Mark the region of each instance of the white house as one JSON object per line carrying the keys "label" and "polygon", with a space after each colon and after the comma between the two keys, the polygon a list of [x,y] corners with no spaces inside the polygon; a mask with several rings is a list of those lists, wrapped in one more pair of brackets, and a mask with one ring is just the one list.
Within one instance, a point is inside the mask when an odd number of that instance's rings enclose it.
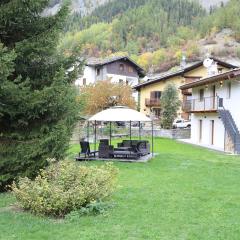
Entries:
{"label": "white house", "polygon": [[94,83],[97,81],[106,80],[110,80],[113,82],[117,82],[121,83],[124,82],[130,85],[135,85],[139,83],[139,78],[145,76],[144,71],[141,67],[127,56],[117,56],[104,59],[91,58],[87,60],[85,66],[83,74],[78,80],[79,85],[82,86]]}
{"label": "white house", "polygon": [[191,113],[192,126],[191,131],[191,143],[197,144],[220,150],[227,152],[240,153],[240,135],[239,131],[240,127],[240,67],[223,73],[217,73],[211,76],[206,77],[194,82],[188,83],[181,86],[180,89],[185,90],[192,89],[192,99],[184,101],[183,106],[184,110]]}
{"label": "white house", "polygon": [[[136,63],[127,56],[116,56],[111,58],[102,59],[92,58],[87,60],[85,66],[83,74],[75,83],[78,86],[82,86],[86,85],[93,84],[97,81],[107,80],[111,80],[111,82],[118,83],[124,83],[128,85],[133,86],[138,84],[140,79],[145,76],[144,70]],[[137,101],[138,95],[136,91],[133,95]]]}

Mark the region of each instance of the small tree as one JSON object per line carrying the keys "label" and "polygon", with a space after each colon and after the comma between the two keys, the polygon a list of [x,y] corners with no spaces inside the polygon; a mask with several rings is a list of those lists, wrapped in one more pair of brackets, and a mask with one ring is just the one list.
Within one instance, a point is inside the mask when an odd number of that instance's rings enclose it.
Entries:
{"label": "small tree", "polygon": [[112,106],[119,105],[130,106],[128,107],[135,108],[136,104],[134,99],[132,95],[132,90],[130,86],[123,84],[115,83],[111,83],[111,81],[98,81],[96,84],[85,86],[80,90],[80,95],[78,99],[80,103],[84,102],[85,104],[83,112],[87,115],[91,115],[103,110]]}
{"label": "small tree", "polygon": [[177,112],[181,104],[181,102],[179,99],[177,88],[172,84],[168,84],[165,88],[162,94],[161,99],[162,112],[161,123],[163,127],[167,129],[171,129],[174,120],[177,116]]}

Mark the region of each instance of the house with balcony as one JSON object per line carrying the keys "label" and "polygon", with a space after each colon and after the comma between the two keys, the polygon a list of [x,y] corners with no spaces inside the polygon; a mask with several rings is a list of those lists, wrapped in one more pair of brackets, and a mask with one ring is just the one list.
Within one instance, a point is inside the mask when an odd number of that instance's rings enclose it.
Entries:
{"label": "house with balcony", "polygon": [[227,152],[236,153],[240,154],[240,135],[239,131],[240,127],[240,108],[238,104],[240,103],[240,68],[237,69],[231,70],[211,76],[205,77],[193,82],[184,84],[179,88],[183,91],[190,90],[192,91],[192,99],[188,100],[186,98],[183,104],[183,110],[191,115],[191,138],[190,143],[197,144],[208,147]]}
{"label": "house with balcony", "polygon": [[83,75],[79,77],[76,82],[78,86],[83,86],[96,83],[96,81],[109,80],[116,83],[123,83],[132,86],[139,84],[139,79],[145,76],[144,70],[140,66],[127,56],[113,56],[115,57],[104,58],[106,59],[95,58],[91,58],[86,61],[83,73]]}
{"label": "house with balcony", "polygon": [[[111,82],[116,83],[126,84],[132,86],[139,84],[140,78],[144,78],[145,74],[144,70],[135,62],[127,56],[115,56],[107,58],[103,59],[97,58],[91,58],[86,61],[83,73],[76,81],[75,84],[76,86],[81,87],[87,85],[96,83],[98,81],[110,80]],[[138,97],[138,92],[134,90],[133,95],[137,103]]]}
{"label": "house with balcony", "polygon": [[[172,83],[179,89],[179,97],[181,101],[191,100],[192,96],[192,89],[184,89],[180,90],[179,87],[184,84],[191,83],[199,80],[209,75],[209,71],[203,65],[204,61],[200,61],[195,63],[188,66],[185,64],[181,64],[182,66],[179,71],[170,72],[151,77],[147,80],[133,87],[139,94],[139,98],[138,102],[140,111],[148,116],[150,116],[153,118],[161,118],[161,94],[167,84]],[[216,66],[218,73],[222,73],[230,70],[231,69],[237,68],[237,66],[231,64],[212,57],[211,59],[213,60]],[[181,107],[178,111],[178,117],[183,118],[187,120],[190,118],[190,113],[185,111]]]}

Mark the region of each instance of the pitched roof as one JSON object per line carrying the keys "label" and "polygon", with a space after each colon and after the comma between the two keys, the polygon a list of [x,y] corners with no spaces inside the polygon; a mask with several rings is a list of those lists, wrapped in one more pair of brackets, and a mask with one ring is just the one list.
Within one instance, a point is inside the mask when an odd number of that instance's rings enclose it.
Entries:
{"label": "pitched roof", "polygon": [[99,67],[109,64],[110,64],[117,61],[121,61],[121,60],[130,62],[136,69],[141,77],[143,77],[145,76],[145,72],[143,68],[140,67],[137,63],[127,56],[112,56],[114,57],[109,57],[104,59],[98,58],[91,58],[87,60],[86,65],[86,66]]}
{"label": "pitched roof", "polygon": [[[203,60],[202,60],[184,68],[174,72],[171,72],[165,73],[153,78],[151,78],[148,80],[133,87],[134,89],[138,90],[142,87],[156,83],[176,76],[182,76],[186,73],[195,69],[203,65]],[[234,69],[238,67],[239,66],[236,66],[218,59],[213,57],[210,57],[221,66],[228,68]]]}
{"label": "pitched roof", "polygon": [[182,90],[190,89],[191,88],[200,86],[212,83],[217,81],[226,80],[240,76],[240,68],[237,68],[226,72],[211,76],[203,78],[197,81],[192,82],[187,84],[182,85],[180,88]]}

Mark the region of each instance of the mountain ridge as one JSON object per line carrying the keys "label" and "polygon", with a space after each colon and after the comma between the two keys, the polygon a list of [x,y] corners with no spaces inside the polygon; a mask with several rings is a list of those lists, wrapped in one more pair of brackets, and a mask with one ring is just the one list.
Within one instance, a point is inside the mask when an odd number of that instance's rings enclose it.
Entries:
{"label": "mountain ridge", "polygon": [[[90,14],[93,10],[102,5],[113,0],[72,0],[71,11],[74,12],[81,13],[79,14],[85,15]],[[225,4],[230,0],[210,0],[212,1],[206,0],[193,0],[199,2],[204,8],[208,10],[212,7],[220,6],[222,3]],[[48,14],[53,14],[59,9],[60,3],[63,1],[61,0],[52,0],[50,7],[47,10]]]}
{"label": "mountain ridge", "polygon": [[[89,14],[96,8],[101,5],[110,1],[112,0],[71,0],[71,12],[74,13],[78,13],[84,16],[85,15]],[[54,15],[59,9],[63,0],[52,0],[50,3],[49,7],[44,11],[45,15]]]}

